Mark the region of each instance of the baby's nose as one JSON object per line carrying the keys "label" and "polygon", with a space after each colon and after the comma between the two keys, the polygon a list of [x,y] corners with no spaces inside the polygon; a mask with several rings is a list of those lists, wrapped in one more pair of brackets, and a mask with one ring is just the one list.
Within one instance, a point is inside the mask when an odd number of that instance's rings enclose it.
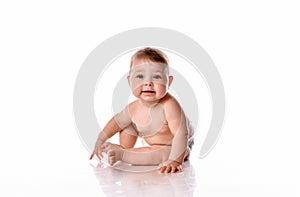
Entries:
{"label": "baby's nose", "polygon": [[146,86],[153,86],[153,82],[149,81],[148,81],[143,84]]}

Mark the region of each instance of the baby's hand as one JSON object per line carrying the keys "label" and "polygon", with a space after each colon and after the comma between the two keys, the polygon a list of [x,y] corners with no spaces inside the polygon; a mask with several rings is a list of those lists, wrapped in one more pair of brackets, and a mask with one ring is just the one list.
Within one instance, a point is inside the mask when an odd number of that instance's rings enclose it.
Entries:
{"label": "baby's hand", "polygon": [[101,160],[103,156],[102,155],[103,150],[102,146],[101,146],[97,144],[94,149],[90,157],[90,161],[95,155],[97,156],[99,160]]}
{"label": "baby's hand", "polygon": [[182,167],[181,163],[180,163],[176,161],[171,161],[169,160],[167,161],[162,164],[160,164],[159,168],[159,172],[162,173],[169,173],[182,172],[183,170],[182,171]]}

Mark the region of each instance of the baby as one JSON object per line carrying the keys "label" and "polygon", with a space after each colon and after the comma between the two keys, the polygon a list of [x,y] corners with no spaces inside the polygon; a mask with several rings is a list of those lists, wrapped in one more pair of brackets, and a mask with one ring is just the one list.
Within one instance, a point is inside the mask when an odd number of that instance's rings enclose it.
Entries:
{"label": "baby", "polygon": [[[122,161],[134,165],[159,165],[159,172],[166,173],[182,172],[182,168],[181,164],[188,159],[193,143],[193,130],[181,107],[176,99],[168,93],[168,89],[173,80],[173,76],[169,76],[169,68],[167,56],[159,50],[147,47],[138,51],[132,56],[131,61],[128,82],[133,94],[138,99],[127,105],[124,110],[115,115],[106,125],[100,133],[90,158],[91,159],[96,155],[100,160],[103,157],[102,152],[107,153],[109,165],[112,165],[118,161]],[[120,145],[110,143],[106,141],[118,132],[119,134]],[[142,137],[143,141],[146,141],[149,146],[134,148],[136,142],[138,137]]]}

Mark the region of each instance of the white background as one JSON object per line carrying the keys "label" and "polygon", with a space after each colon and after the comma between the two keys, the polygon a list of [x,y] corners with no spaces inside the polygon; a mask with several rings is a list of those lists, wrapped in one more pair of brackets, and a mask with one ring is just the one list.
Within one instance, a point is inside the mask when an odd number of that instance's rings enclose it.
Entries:
{"label": "white background", "polygon": [[134,28],[151,26],[168,28],[182,32],[196,41],[207,51],[215,63],[222,77],[225,88],[227,103],[226,120],[219,143],[206,158],[199,161],[202,173],[196,194],[204,192],[203,196],[214,194],[232,193],[243,196],[267,196],[299,196],[300,177],[299,142],[300,93],[299,89],[300,43],[300,7],[296,0],[274,1],[261,0],[243,1],[160,1],[156,0],[150,1],[56,1],[9,1],[0,3],[0,99],[0,149],[1,153],[0,174],[0,196],[51,196],[55,195],[100,196],[101,190],[88,161],[89,154],[83,146],[78,136],[73,119],[72,104],[73,89],[77,74],[87,55],[98,45],[106,39],[120,32]]}

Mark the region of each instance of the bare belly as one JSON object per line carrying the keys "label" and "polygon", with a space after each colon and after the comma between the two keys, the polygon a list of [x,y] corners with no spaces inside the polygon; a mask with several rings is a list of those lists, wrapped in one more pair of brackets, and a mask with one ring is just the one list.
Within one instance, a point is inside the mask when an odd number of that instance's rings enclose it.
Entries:
{"label": "bare belly", "polygon": [[172,143],[173,135],[169,129],[170,128],[166,125],[158,131],[158,132],[153,135],[145,137],[144,138],[145,141],[150,145],[171,145]]}

